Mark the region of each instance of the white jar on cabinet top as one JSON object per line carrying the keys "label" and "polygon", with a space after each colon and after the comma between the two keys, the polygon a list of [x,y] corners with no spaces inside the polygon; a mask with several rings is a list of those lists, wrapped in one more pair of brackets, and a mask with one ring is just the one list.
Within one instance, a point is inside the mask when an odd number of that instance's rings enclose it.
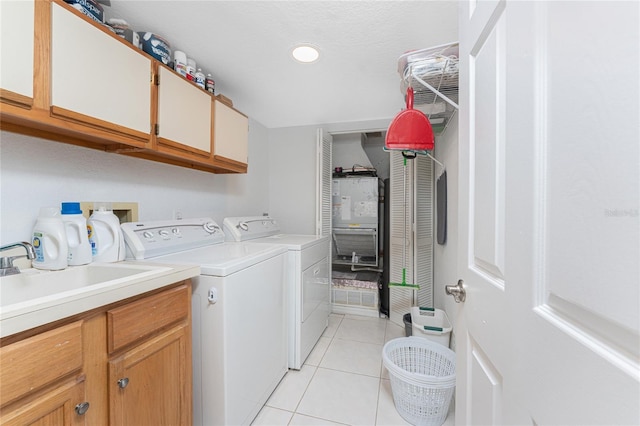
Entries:
{"label": "white jar on cabinet top", "polygon": [[90,216],[87,227],[92,251],[93,262],[116,262],[124,259],[125,255],[125,245],[123,236],[118,217],[112,211],[111,203],[95,203],[93,214]]}
{"label": "white jar on cabinet top", "polygon": [[42,207],[32,233],[32,243],[36,256],[32,263],[33,268],[48,270],[60,270],[65,269],[68,265],[68,246],[64,224],[61,217],[60,210],[56,207]]}
{"label": "white jar on cabinet top", "polygon": [[80,208],[80,203],[74,202],[63,202],[61,211],[62,217],[65,227],[68,245],[68,258],[67,256],[68,265],[73,266],[89,264],[92,260],[92,252],[88,237],[87,222]]}

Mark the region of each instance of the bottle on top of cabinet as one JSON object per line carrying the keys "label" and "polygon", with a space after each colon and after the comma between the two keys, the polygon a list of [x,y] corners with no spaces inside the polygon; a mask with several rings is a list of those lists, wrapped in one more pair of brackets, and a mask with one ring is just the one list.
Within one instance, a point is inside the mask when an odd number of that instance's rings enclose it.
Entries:
{"label": "bottle on top of cabinet", "polygon": [[211,74],[209,73],[206,78],[205,81],[205,89],[212,94],[215,94],[215,82]]}
{"label": "bottle on top of cabinet", "polygon": [[68,245],[68,258],[67,256],[68,265],[73,266],[89,264],[92,260],[92,251],[88,236],[87,222],[80,208],[80,203],[76,202],[63,202],[61,211],[63,223],[64,223]]}
{"label": "bottle on top of cabinet", "polygon": [[188,73],[187,66],[187,55],[182,51],[175,50],[174,53],[174,70],[180,75],[186,79]]}
{"label": "bottle on top of cabinet", "polygon": [[94,262],[115,262],[124,260],[125,254],[125,243],[118,217],[113,213],[111,203],[102,202],[104,203],[95,203],[93,212],[88,221],[87,229]]}
{"label": "bottle on top of cabinet", "polygon": [[193,81],[195,80],[196,66],[196,62],[195,60],[191,58],[187,58],[186,73],[187,71],[186,77],[188,80]]}
{"label": "bottle on top of cabinet", "polygon": [[196,73],[195,74],[195,78],[194,82],[200,87],[203,89],[205,89],[205,79],[206,79],[205,75],[200,68],[198,68]]}
{"label": "bottle on top of cabinet", "polygon": [[68,244],[64,225],[59,208],[55,207],[42,207],[33,230],[32,237],[32,244],[34,248],[36,256],[32,263],[33,268],[48,270],[60,270],[65,269],[68,265]]}

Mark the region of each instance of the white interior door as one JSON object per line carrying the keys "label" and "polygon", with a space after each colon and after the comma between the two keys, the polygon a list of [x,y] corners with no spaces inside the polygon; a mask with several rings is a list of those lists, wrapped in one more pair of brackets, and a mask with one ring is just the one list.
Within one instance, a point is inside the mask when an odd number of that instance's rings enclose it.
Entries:
{"label": "white interior door", "polygon": [[640,89],[639,2],[525,2],[460,2],[460,107],[459,270],[466,292],[466,301],[458,305],[456,342],[458,359],[457,368],[456,423],[465,424],[640,424],[640,264],[640,146]]}

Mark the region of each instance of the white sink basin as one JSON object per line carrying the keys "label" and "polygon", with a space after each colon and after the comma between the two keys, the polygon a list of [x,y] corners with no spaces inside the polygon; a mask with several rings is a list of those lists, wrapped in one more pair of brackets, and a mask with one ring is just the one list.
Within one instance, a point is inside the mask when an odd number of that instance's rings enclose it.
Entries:
{"label": "white sink basin", "polygon": [[19,274],[4,277],[0,277],[0,309],[23,302],[27,302],[44,297],[55,295],[92,286],[111,286],[118,280],[142,278],[169,270],[171,268],[142,265],[133,265],[107,264],[92,264],[68,268],[60,271],[47,271],[35,269],[25,269]]}
{"label": "white sink basin", "polygon": [[187,264],[173,265],[124,261],[115,263],[93,263],[88,265],[73,267],[60,271],[46,271],[34,269],[25,269],[19,274],[4,277],[0,277],[0,337],[6,336],[64,318],[110,304],[199,275],[201,267]]}

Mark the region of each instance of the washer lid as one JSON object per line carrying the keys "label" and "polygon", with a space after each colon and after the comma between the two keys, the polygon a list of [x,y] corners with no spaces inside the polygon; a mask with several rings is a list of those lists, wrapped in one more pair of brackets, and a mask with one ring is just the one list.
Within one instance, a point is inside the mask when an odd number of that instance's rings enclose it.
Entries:
{"label": "washer lid", "polygon": [[317,244],[328,244],[329,237],[327,236],[303,235],[299,234],[279,234],[247,241],[247,243],[257,243],[280,244],[285,245],[288,250],[303,250]]}
{"label": "washer lid", "polygon": [[233,242],[218,244],[171,254],[154,258],[153,261],[164,263],[197,264],[201,266],[201,275],[215,276],[224,277],[286,252],[286,247],[281,245],[261,244],[252,244]]}

